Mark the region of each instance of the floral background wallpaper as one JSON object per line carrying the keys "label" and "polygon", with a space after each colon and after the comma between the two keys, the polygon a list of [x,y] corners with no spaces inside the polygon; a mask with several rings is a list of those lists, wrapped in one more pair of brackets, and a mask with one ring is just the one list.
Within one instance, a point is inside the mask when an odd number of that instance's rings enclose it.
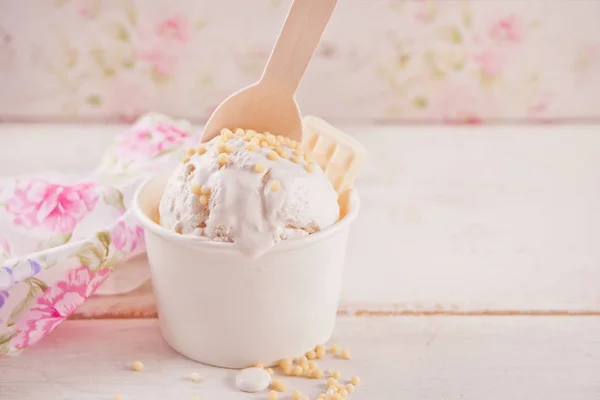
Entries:
{"label": "floral background wallpaper", "polygon": [[[341,0],[297,96],[304,114],[315,114],[336,122],[421,121],[472,123],[525,119],[542,122],[578,119],[600,119],[600,1],[498,0]],[[153,0],[0,0],[0,119],[4,121],[131,121],[149,109],[202,122],[223,98],[236,89],[258,79],[291,1],[287,0]]]}

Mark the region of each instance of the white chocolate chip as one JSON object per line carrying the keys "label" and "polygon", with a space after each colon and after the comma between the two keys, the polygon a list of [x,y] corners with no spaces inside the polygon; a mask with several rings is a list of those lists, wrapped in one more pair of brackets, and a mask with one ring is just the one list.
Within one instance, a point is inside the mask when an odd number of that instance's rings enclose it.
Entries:
{"label": "white chocolate chip", "polygon": [[195,183],[191,185],[190,190],[192,194],[198,195],[202,194],[202,185],[198,183]]}
{"label": "white chocolate chip", "polygon": [[200,375],[198,373],[194,372],[193,372],[189,375],[189,379],[194,382],[198,382],[202,379]]}
{"label": "white chocolate chip", "polygon": [[272,180],[269,184],[269,189],[274,192],[279,191],[282,189],[281,183],[280,182],[276,180]]}
{"label": "white chocolate chip", "polygon": [[144,369],[144,366],[143,362],[139,361],[134,361],[131,367],[133,371],[140,372]]}
{"label": "white chocolate chip", "polygon": [[217,156],[217,160],[220,166],[222,166],[228,163],[229,161],[229,155],[226,153],[222,152]]}
{"label": "white chocolate chip", "polygon": [[270,386],[271,382],[271,377],[264,369],[260,368],[248,368],[242,370],[237,373],[236,378],[236,386],[241,390],[245,392],[255,393],[264,390]]}

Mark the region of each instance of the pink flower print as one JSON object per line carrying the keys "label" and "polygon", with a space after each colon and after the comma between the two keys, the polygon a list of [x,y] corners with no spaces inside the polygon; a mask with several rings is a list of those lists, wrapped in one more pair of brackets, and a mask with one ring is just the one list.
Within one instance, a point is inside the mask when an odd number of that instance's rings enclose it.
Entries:
{"label": "pink flower print", "polygon": [[501,41],[512,43],[517,43],[522,40],[524,33],[524,26],[521,20],[516,15],[512,15],[501,19],[493,23],[489,30],[489,34],[490,38]]}
{"label": "pink flower print", "polygon": [[135,251],[138,246],[143,246],[143,229],[139,226],[129,227],[122,221],[117,224],[117,225],[111,234],[112,243],[117,250],[122,250],[127,252],[131,252]]}
{"label": "pink flower print", "polygon": [[17,333],[13,339],[13,343],[16,348],[22,349],[34,344],[43,337],[48,334],[61,322],[67,318],[80,306],[85,302],[104,281],[110,273],[109,269],[104,269],[94,274],[87,266],[81,266],[68,273],[66,280],[57,282],[54,286],[50,287],[38,299],[34,307],[28,310],[15,325]]}
{"label": "pink flower print", "polygon": [[91,182],[84,182],[74,185],[55,184],[39,179],[18,181],[13,197],[8,200],[5,210],[14,215],[14,223],[28,229],[43,226],[54,232],[68,233],[73,231],[76,225],[86,214],[94,209],[98,199],[98,189],[96,184]]}
{"label": "pink flower print", "polygon": [[187,42],[190,38],[190,29],[188,21],[180,16],[173,16],[163,20],[159,22],[156,28],[156,33],[158,37],[164,40],[167,40],[179,42]]}
{"label": "pink flower print", "polygon": [[441,119],[444,123],[451,124],[468,124],[472,125],[482,123],[482,115],[485,109],[491,107],[487,98],[483,96],[478,88],[465,85],[461,83],[448,83],[441,87],[439,92],[435,96],[431,98],[431,106],[427,108],[431,118]]}
{"label": "pink flower print", "polygon": [[187,43],[191,37],[191,33],[189,24],[187,20],[180,16],[172,16],[161,20],[154,26],[143,28],[137,31],[137,36],[139,40],[136,51],[140,60],[147,62],[150,66],[155,80],[167,77],[174,72],[185,49]]}
{"label": "pink flower print", "polygon": [[80,7],[77,9],[77,13],[83,18],[92,19],[98,16],[100,9],[101,4],[95,0],[81,0],[76,4]]}
{"label": "pink flower print", "polygon": [[118,152],[122,155],[130,159],[134,158],[147,158],[156,156],[165,151],[172,149],[186,141],[189,136],[189,134],[173,125],[162,123],[150,128],[133,129],[127,133],[124,138],[120,141]]}
{"label": "pink flower print", "polygon": [[472,115],[461,113],[455,115],[451,116],[446,116],[444,119],[444,123],[454,125],[480,125],[483,121],[479,116]]}
{"label": "pink flower print", "polygon": [[120,81],[110,88],[111,89],[104,100],[104,103],[109,114],[118,118],[120,122],[130,124],[136,121],[146,110],[156,109],[158,105],[147,87],[133,82],[124,81]]}
{"label": "pink flower print", "polygon": [[549,102],[545,100],[541,100],[533,105],[529,108],[529,114],[532,115],[538,115],[543,113],[547,110],[549,106]]}
{"label": "pink flower print", "polygon": [[177,58],[172,55],[167,53],[163,48],[156,48],[140,54],[140,58],[148,62],[151,66],[155,74],[162,76],[166,76],[172,73],[175,69],[177,65]]}
{"label": "pink flower print", "polygon": [[487,77],[494,77],[499,75],[502,71],[504,67],[506,59],[500,52],[496,52],[489,50],[484,50],[484,51],[474,56],[474,60],[481,68],[482,73]]}
{"label": "pink flower print", "polygon": [[421,1],[417,6],[417,10],[414,15],[416,20],[422,23],[428,23],[432,21],[436,16],[438,12],[438,6],[430,2],[426,1]]}
{"label": "pink flower print", "polygon": [[551,123],[554,121],[546,115],[552,103],[553,94],[549,93],[542,93],[539,97],[528,109],[528,117],[540,123]]}
{"label": "pink flower print", "polygon": [[6,238],[2,237],[0,237],[0,263],[10,258],[11,254],[11,251],[10,244]]}
{"label": "pink flower print", "polygon": [[93,13],[91,9],[87,7],[83,7],[78,10],[79,15],[85,18],[91,19],[93,17]]}

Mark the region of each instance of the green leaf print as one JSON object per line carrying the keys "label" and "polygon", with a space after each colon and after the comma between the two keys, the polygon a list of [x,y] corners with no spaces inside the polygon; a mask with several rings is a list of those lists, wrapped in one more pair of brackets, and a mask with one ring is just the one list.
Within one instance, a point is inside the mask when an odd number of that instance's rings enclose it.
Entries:
{"label": "green leaf print", "polygon": [[425,60],[424,61],[433,77],[439,79],[445,77],[446,74],[438,65],[435,54],[433,52],[429,51],[424,56]]}
{"label": "green leaf print", "polygon": [[122,4],[125,10],[125,13],[127,17],[127,19],[131,25],[132,26],[136,26],[137,22],[137,15],[134,4],[131,0],[122,0]]}
{"label": "green leaf print", "polygon": [[269,3],[270,8],[273,9],[278,9],[282,4],[282,0],[270,0]]}
{"label": "green leaf print", "polygon": [[154,83],[158,85],[162,85],[167,83],[170,79],[170,75],[168,74],[161,73],[154,68],[153,68],[151,72],[151,77]]}
{"label": "green leaf print", "polygon": [[538,28],[541,24],[541,20],[538,18],[537,18],[533,20],[529,23],[529,28],[532,30],[534,30]]}
{"label": "green leaf print", "polygon": [[115,75],[116,75],[116,71],[114,68],[110,67],[106,67],[105,69],[104,67],[103,73],[105,77],[111,77]]}
{"label": "green leaf print", "polygon": [[463,40],[463,36],[460,29],[455,26],[447,26],[439,29],[439,35],[442,39],[447,41],[453,44],[460,44]]}
{"label": "green leaf print", "polygon": [[101,264],[101,268],[108,268],[112,270],[120,263],[122,262],[124,258],[122,254],[117,253],[112,257],[108,258]]}
{"label": "green leaf print", "polygon": [[128,42],[130,38],[130,35],[126,27],[122,25],[117,25],[116,30],[116,39],[122,42]]}
{"label": "green leaf print", "polygon": [[108,256],[109,252],[109,248],[111,241],[110,235],[108,231],[99,231],[96,236],[101,243],[105,251],[105,256]]}
{"label": "green leaf print", "polygon": [[32,277],[30,278],[28,278],[27,281],[34,285],[38,287],[43,291],[47,290],[48,288],[47,284],[46,284],[38,278]]}
{"label": "green leaf print", "polygon": [[[158,158],[171,153],[176,149],[174,148],[169,148],[171,149],[166,149],[159,152],[155,154],[152,158]],[[183,158],[183,157],[184,156],[180,157]]]}
{"label": "green leaf print", "polygon": [[456,61],[452,64],[452,68],[456,71],[460,71],[464,69],[465,65],[465,59],[463,58],[459,59],[461,60]]}
{"label": "green leaf print", "polygon": [[91,269],[95,269],[95,267],[99,266],[102,261],[104,256],[101,250],[93,243],[86,243],[82,248],[76,255],[81,265],[86,265]]}
{"label": "green leaf print", "polygon": [[53,236],[46,240],[39,243],[37,250],[39,251],[56,247],[64,244],[70,241],[72,237],[72,232],[60,234]]}
{"label": "green leaf print", "polygon": [[194,26],[195,26],[196,30],[202,30],[207,26],[207,22],[202,20],[200,20],[196,22]]}
{"label": "green leaf print", "polygon": [[465,1],[463,1],[462,6],[462,20],[464,27],[468,29],[471,28],[472,24],[472,13],[469,7],[469,4]]}
{"label": "green leaf print", "polygon": [[133,59],[127,59],[129,60],[125,60],[122,62],[122,66],[126,69],[132,69],[135,65],[135,60]]}
{"label": "green leaf print", "polygon": [[411,60],[411,56],[410,55],[406,53],[402,53],[397,56],[397,64],[399,69],[401,70],[405,70]]}
{"label": "green leaf print", "polygon": [[112,187],[106,191],[103,195],[103,199],[105,203],[114,207],[121,211],[125,211],[126,208],[124,202],[124,197],[123,193],[119,190]]}
{"label": "green leaf print", "polygon": [[15,333],[7,332],[9,333],[1,334],[0,337],[0,345],[7,343],[14,337]]}
{"label": "green leaf print", "polygon": [[481,86],[485,88],[488,88],[494,84],[497,80],[496,76],[491,76],[487,74],[483,71],[479,71],[479,77]]}
{"label": "green leaf print", "polygon": [[428,104],[428,102],[426,98],[422,96],[418,96],[420,97],[416,97],[413,101],[413,106],[414,104],[415,108],[422,109],[426,108]]}
{"label": "green leaf print", "polygon": [[25,297],[12,312],[9,317],[7,321],[7,326],[11,326],[15,324],[19,318],[43,292],[47,289],[47,285],[39,279],[35,278],[28,278],[23,281],[29,285],[29,289],[27,294]]}
{"label": "green leaf print", "polygon": [[102,102],[100,96],[96,95],[89,95],[85,100],[86,104],[90,105],[88,106],[96,107],[100,106]]}

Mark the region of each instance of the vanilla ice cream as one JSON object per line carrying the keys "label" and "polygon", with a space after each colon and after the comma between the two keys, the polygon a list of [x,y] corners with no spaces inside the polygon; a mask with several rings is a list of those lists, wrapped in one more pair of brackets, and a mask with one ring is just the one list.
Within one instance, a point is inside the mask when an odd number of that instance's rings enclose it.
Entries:
{"label": "vanilla ice cream", "polygon": [[278,241],[304,236],[321,230],[335,223],[339,217],[338,196],[332,185],[321,169],[305,154],[300,144],[284,137],[239,129],[234,133],[224,128],[219,136],[190,150],[182,165],[177,167],[168,182],[161,199],[159,210],[161,225],[182,234],[189,234],[212,240],[234,243],[239,251],[252,257],[257,257],[269,250]]}

